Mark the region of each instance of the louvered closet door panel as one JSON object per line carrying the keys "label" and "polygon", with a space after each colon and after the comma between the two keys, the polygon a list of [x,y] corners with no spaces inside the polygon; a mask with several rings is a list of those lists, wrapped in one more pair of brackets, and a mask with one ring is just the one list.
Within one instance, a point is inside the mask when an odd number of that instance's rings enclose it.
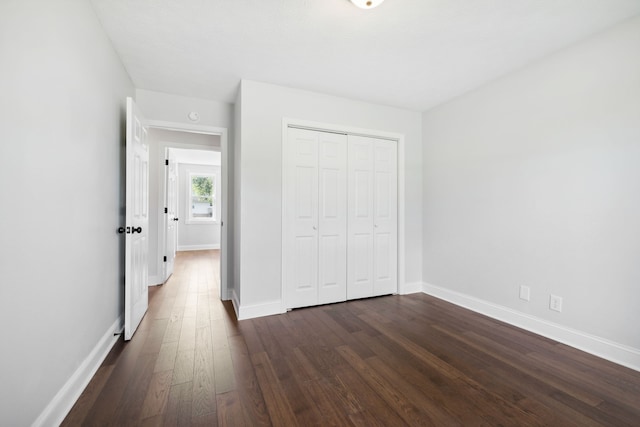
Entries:
{"label": "louvered closet door panel", "polygon": [[347,139],[346,135],[322,132],[318,132],[319,164],[319,191],[318,234],[319,256],[318,282],[319,284],[318,303],[323,304],[346,300],[347,227],[346,212],[347,194],[346,183]]}
{"label": "louvered closet door panel", "polygon": [[373,296],[374,275],[373,270],[374,236],[373,232],[374,218],[374,141],[370,138],[348,135],[348,256],[347,279],[347,299],[353,299]]}
{"label": "louvered closet door panel", "polygon": [[374,145],[374,257],[374,279],[373,294],[378,296],[397,292],[397,145],[395,141],[375,140]]}
{"label": "louvered closet door panel", "polygon": [[287,307],[292,308],[318,304],[318,148],[318,137],[317,132],[290,128],[288,132],[287,169],[288,174],[285,213],[286,226],[289,230],[285,250],[285,275],[286,303]]}

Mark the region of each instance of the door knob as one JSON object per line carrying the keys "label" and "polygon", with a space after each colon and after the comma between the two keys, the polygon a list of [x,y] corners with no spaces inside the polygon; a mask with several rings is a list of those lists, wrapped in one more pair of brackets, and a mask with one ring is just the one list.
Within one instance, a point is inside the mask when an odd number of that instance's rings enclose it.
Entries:
{"label": "door knob", "polygon": [[176,217],[172,219],[174,220],[172,221],[177,221],[180,219]]}
{"label": "door knob", "polygon": [[132,234],[139,233],[143,232],[142,231],[142,227],[138,226],[140,227],[135,228],[137,227],[132,227]]}
{"label": "door knob", "polygon": [[317,230],[317,227],[315,226],[313,226],[313,230]]}

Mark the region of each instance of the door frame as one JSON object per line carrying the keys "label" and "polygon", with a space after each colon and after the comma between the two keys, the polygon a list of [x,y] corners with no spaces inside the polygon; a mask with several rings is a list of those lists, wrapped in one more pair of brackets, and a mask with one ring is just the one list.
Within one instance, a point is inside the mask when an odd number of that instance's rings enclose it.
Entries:
{"label": "door frame", "polygon": [[[164,147],[165,168],[160,168],[164,171],[162,183],[163,203],[159,206],[164,206],[165,211],[162,222],[163,231],[162,232],[163,236],[162,243],[166,257],[168,239],[167,230],[169,222],[168,215],[171,212],[167,210],[169,206],[169,189],[168,185],[169,181],[169,169],[165,166],[171,167],[171,150],[175,149],[171,147]],[[163,261],[160,278],[165,283],[171,275],[167,275],[168,261]],[[175,201],[176,207],[175,215],[178,215],[179,205],[179,187],[178,182],[175,182]],[[174,234],[174,252],[177,252],[178,226],[179,225],[174,222],[173,226],[175,227]],[[175,173],[175,179],[179,182],[179,173],[177,170],[178,165],[177,163],[173,166],[176,168]],[[158,252],[160,252],[160,242],[158,242]],[[172,262],[175,266],[175,253]],[[166,165],[166,160],[169,160],[169,165]],[[158,197],[158,201],[160,204],[160,200]]]}
{"label": "door frame", "polygon": [[[180,132],[200,133],[200,134],[220,136],[222,194],[221,201],[221,230],[220,253],[220,296],[221,300],[227,300],[231,299],[228,284],[228,241],[229,183],[228,146],[228,129],[220,127],[154,120],[147,119],[147,124],[149,128],[168,130]],[[158,221],[159,228],[158,243],[158,249],[163,251],[166,244],[166,229],[160,224],[164,221]],[[202,146],[183,144],[185,145],[167,146],[169,148],[207,150]],[[162,196],[159,200],[163,200],[166,189],[166,184],[165,180],[160,180],[164,183],[158,186]],[[165,153],[163,152],[158,154],[164,159]],[[164,171],[162,168],[162,174],[164,177]],[[155,259],[160,259],[157,255]]]}
{"label": "door frame", "polygon": [[287,165],[288,131],[290,127],[317,131],[370,137],[395,141],[397,145],[397,193],[398,197],[397,216],[397,293],[402,295],[411,291],[405,288],[405,195],[405,138],[404,134],[364,128],[319,122],[288,117],[284,117],[282,121],[282,207],[281,266],[281,311],[284,312],[290,309],[287,303],[285,273],[285,250],[284,246],[289,232],[290,225],[285,217],[286,205],[285,195],[290,179]]}

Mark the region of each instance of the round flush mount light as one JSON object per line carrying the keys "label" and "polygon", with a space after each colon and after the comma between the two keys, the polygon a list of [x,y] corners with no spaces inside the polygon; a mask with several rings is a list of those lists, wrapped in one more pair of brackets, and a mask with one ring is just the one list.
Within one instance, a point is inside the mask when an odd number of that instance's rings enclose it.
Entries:
{"label": "round flush mount light", "polygon": [[194,111],[190,111],[188,115],[189,120],[194,121],[192,122],[196,122],[198,121],[200,117],[198,112]]}
{"label": "round flush mount light", "polygon": [[384,0],[351,0],[352,3],[358,7],[364,9],[371,9],[381,4]]}

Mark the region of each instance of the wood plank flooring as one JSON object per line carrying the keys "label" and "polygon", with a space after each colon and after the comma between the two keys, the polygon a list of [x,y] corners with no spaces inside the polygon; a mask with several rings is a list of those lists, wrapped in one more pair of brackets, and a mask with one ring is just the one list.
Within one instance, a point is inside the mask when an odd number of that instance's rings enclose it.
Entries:
{"label": "wood plank flooring", "polygon": [[218,300],[218,251],[179,252],[174,275],[164,286],[151,288],[149,310],[131,342],[118,342],[62,424],[66,426],[178,425],[371,426],[599,426],[640,426],[640,373],[617,365],[425,295],[390,296],[297,310],[287,314],[237,322],[231,304]]}

